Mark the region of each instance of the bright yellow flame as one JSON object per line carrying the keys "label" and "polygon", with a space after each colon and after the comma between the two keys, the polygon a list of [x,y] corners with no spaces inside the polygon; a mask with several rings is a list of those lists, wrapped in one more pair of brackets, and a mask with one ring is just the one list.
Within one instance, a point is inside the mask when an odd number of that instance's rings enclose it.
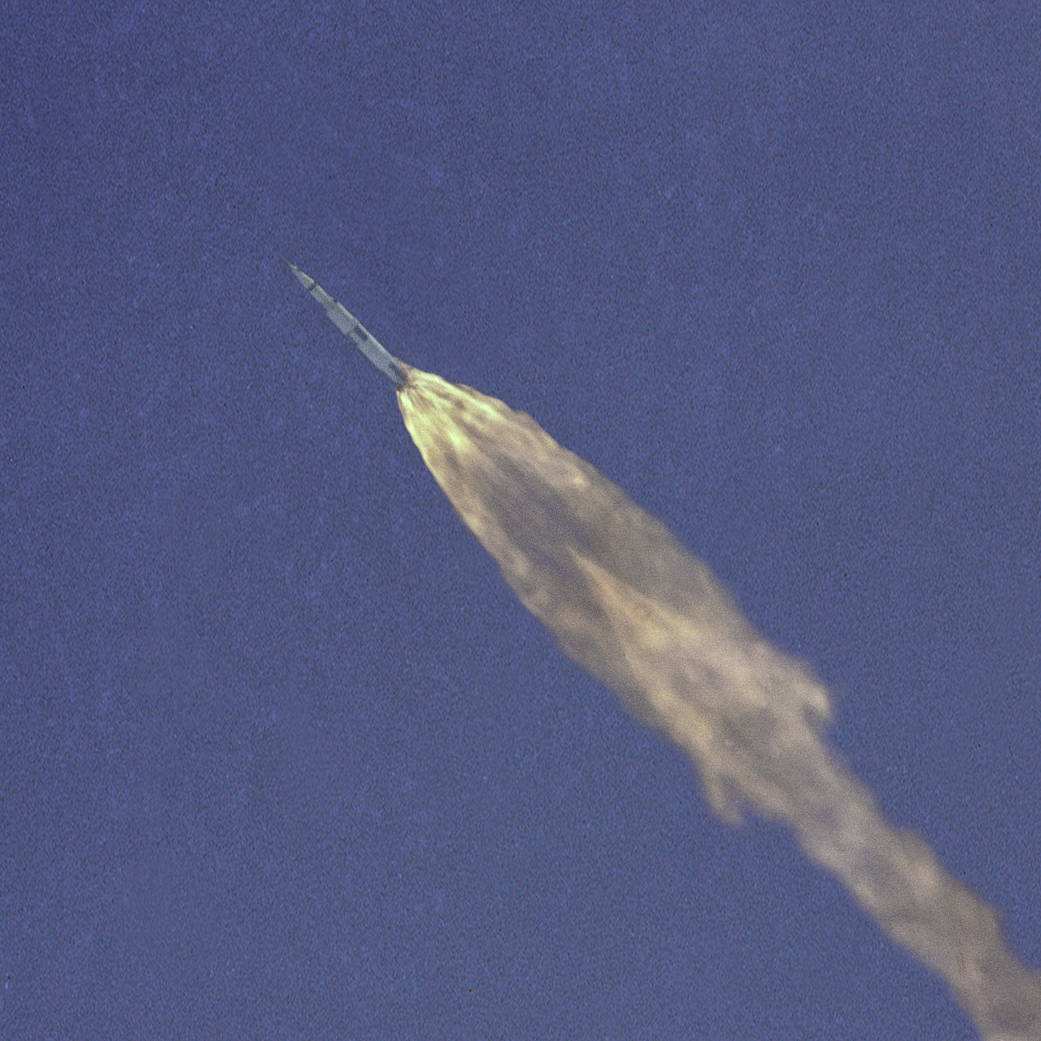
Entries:
{"label": "bright yellow flame", "polygon": [[1002,938],[994,910],[945,871],[921,839],[884,821],[869,790],[851,777],[826,746],[821,731],[830,714],[827,690],[803,667],[760,638],[705,566],[693,558],[664,528],[589,464],[560,446],[528,416],[476,391],[396,362],[406,376],[397,396],[405,423],[427,465],[461,517],[494,558],[521,601],[555,635],[565,652],[619,693],[635,713],[667,734],[692,757],[716,810],[735,821],[742,803],[790,825],[809,856],[836,875],[886,932],[941,975],[988,1041],[1041,1041],[1041,978],[1017,961]]}

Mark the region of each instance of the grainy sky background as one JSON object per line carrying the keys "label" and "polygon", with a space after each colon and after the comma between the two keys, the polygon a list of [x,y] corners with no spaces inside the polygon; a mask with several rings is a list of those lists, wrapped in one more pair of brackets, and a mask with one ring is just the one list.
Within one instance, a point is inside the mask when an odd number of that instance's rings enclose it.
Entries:
{"label": "grainy sky background", "polygon": [[189,13],[171,4],[7,11],[0,66],[0,343],[0,1037],[20,1038],[481,1039],[967,1039],[975,1035],[940,984],[883,937],[782,830],[754,821],[735,831],[713,816],[686,762],[555,650],[451,512],[403,431],[390,388],[344,344],[277,259],[284,252],[346,302],[395,355],[519,406],[623,486],[714,568],[766,636],[814,665],[836,695],[835,745],[896,822],[922,833],[948,867],[1002,910],[1013,947],[1041,967],[1041,524],[1041,14],[1035,5],[861,5],[855,15],[791,11],[791,5],[526,6],[254,4]]}

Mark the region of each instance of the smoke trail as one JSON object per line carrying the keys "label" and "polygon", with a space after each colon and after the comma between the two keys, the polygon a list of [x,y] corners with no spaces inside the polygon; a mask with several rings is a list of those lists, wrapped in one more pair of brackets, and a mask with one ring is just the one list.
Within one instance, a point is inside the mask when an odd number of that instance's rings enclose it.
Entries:
{"label": "smoke trail", "polygon": [[413,368],[393,357],[342,306],[291,263],[295,276],[338,326],[395,385],[404,421],[425,462],[462,519],[491,554],[521,601],[555,636],[566,653],[616,691],[638,716],[661,730],[689,754],[718,813],[735,822],[743,805],[790,825],[807,855],[838,877],[885,931],[942,977],[987,1041],[1041,1041],[1041,977],[1016,960],[1002,937],[994,909],[943,869],[922,839],[885,821],[868,789],[849,774],[825,744],[821,731],[831,716],[827,691],[804,667],[778,651],[756,633],[706,567],[690,555],[664,528],[589,464],[554,442],[531,418],[482,393]]}
{"label": "smoke trail", "polygon": [[520,600],[555,635],[565,652],[619,693],[637,715],[661,729],[690,755],[717,810],[733,821],[742,803],[791,826],[808,856],[836,875],[886,932],[943,977],[988,1041],[1041,1040],[1041,978],[1019,963],[1005,945],[994,910],[945,871],[921,839],[884,821],[869,790],[849,775],[825,745],[820,730],[829,717],[828,693],[805,668],[776,650],[753,630],[706,568],[683,549],[667,530],[586,462],[557,444],[530,417],[472,389],[408,367],[397,397],[405,424],[433,475],[461,517],[495,559]]}

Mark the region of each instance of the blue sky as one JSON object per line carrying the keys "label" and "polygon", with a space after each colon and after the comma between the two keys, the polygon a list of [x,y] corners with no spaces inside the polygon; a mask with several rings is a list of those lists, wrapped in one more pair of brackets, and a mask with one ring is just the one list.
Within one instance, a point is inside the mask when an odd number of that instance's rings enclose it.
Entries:
{"label": "blue sky", "polygon": [[951,870],[1000,909],[1012,947],[1040,967],[1041,534],[1041,352],[1041,16],[1029,5],[861,6],[856,14],[794,12],[785,4],[673,7],[257,5],[188,13],[146,3],[10,15],[3,45],[0,459],[2,518],[0,1020],[12,1037],[601,1038],[927,1039],[975,1036],[941,983],[887,941],[781,829],[754,820],[735,830],[713,816],[687,762],[563,657],[519,605],[423,468],[386,385],[338,336],[277,259],[284,253],[341,298],[396,356],[521,407],[667,523],[724,580],[762,633],[818,670],[836,698],[832,742],[895,823],[921,833]]}

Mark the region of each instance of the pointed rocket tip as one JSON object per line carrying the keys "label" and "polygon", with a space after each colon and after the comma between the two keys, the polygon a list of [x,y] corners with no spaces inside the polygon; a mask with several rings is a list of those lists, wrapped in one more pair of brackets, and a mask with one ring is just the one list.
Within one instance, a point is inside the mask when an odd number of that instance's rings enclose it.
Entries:
{"label": "pointed rocket tip", "polygon": [[303,287],[308,292],[314,284],[314,280],[284,256],[280,257]]}

